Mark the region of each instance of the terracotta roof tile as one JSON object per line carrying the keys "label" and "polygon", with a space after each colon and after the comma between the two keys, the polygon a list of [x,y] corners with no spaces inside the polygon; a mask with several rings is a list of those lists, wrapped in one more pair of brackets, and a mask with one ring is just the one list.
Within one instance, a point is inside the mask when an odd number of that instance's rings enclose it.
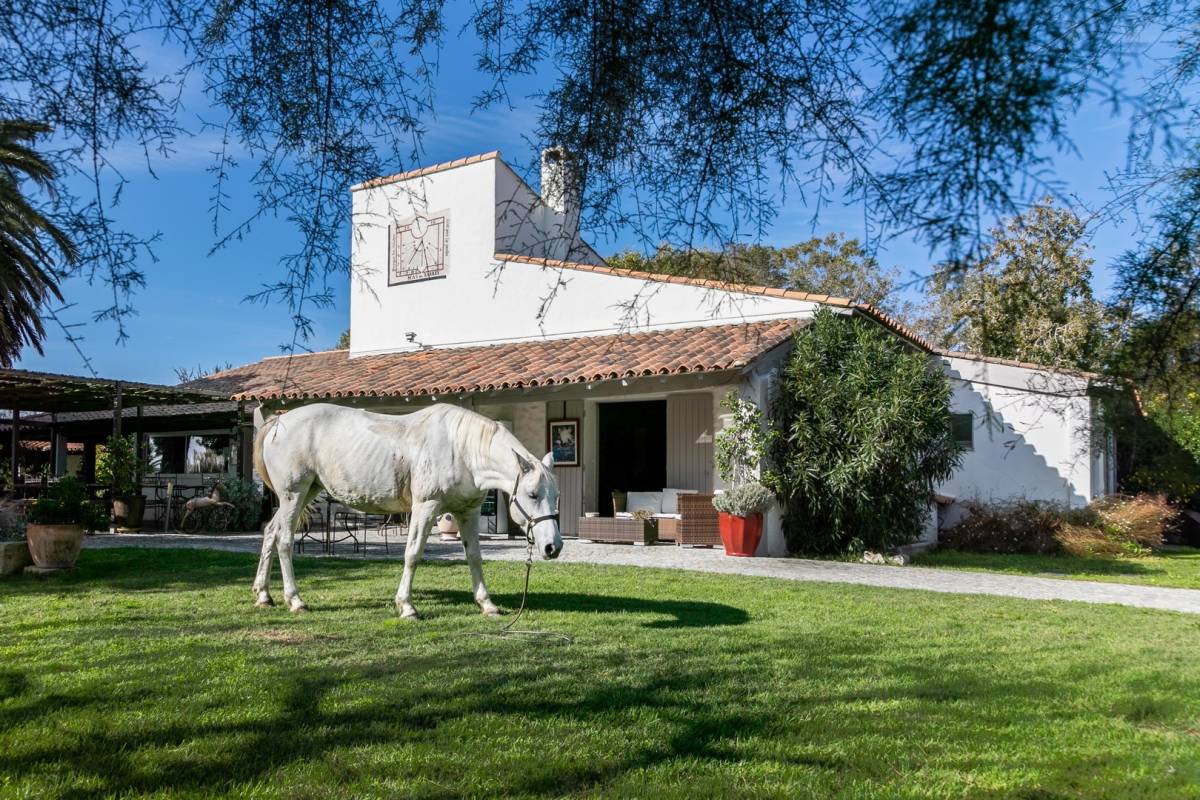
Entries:
{"label": "terracotta roof tile", "polygon": [[740,369],[783,342],[805,321],[795,319],[460,348],[444,348],[350,358],[346,349],[273,358],[207,376],[189,386],[227,392],[236,400],[325,399],[352,397],[389,397],[452,394],[611,380],[625,378]]}
{"label": "terracotta roof tile", "polygon": [[962,359],[967,360],[1049,372],[1067,375],[1093,380],[1104,378],[1101,374],[1072,368],[1056,367],[1035,363],[999,357],[986,356],[965,351],[959,351],[942,348],[938,348],[933,351],[942,357]]}
{"label": "terracotta roof tile", "polygon": [[387,176],[379,177],[364,181],[351,187],[350,192],[382,186],[431,174],[492,159],[500,158],[500,151],[497,150],[457,159]]}

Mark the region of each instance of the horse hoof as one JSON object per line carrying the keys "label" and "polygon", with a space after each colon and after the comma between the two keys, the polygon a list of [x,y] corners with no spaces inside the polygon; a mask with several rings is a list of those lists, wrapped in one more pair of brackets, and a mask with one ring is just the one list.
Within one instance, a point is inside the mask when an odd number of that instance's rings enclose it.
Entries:
{"label": "horse hoof", "polygon": [[268,608],[274,606],[274,600],[269,596],[261,597],[257,599],[255,603],[256,607],[263,608]]}
{"label": "horse hoof", "polygon": [[400,617],[403,619],[417,619],[419,615],[413,606],[409,605],[400,609]]}
{"label": "horse hoof", "polygon": [[490,603],[489,604],[481,606],[481,611],[483,615],[493,617],[503,616],[504,612],[498,607]]}
{"label": "horse hoof", "polygon": [[289,603],[289,610],[294,613],[300,613],[308,611],[308,605],[298,598],[293,598]]}

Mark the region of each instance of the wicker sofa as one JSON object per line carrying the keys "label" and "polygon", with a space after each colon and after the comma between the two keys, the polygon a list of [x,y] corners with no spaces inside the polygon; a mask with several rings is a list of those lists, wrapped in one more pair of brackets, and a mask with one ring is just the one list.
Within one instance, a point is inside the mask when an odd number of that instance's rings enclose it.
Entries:
{"label": "wicker sofa", "polygon": [[[713,546],[721,543],[718,528],[718,515],[712,504],[713,494],[679,494],[678,499],[678,518],[662,517],[654,520],[658,541],[672,541],[679,545],[694,546]],[[628,516],[610,517],[581,517],[578,521],[578,537],[599,542],[645,544],[651,539],[644,521]]]}

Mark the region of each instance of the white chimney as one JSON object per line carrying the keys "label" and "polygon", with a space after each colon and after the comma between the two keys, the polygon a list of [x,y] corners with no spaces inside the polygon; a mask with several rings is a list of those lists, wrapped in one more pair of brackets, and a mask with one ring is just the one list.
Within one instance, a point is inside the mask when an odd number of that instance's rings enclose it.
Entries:
{"label": "white chimney", "polygon": [[569,218],[578,219],[580,199],[578,175],[565,151],[558,147],[550,147],[543,150],[541,157],[540,187],[542,200],[550,209]]}

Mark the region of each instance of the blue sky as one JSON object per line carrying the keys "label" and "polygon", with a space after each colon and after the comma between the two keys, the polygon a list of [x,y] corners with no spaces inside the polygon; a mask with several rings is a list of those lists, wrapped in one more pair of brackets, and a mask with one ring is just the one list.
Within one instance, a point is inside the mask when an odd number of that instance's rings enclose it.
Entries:
{"label": "blue sky", "polygon": [[[286,307],[254,305],[242,301],[263,284],[277,280],[279,256],[294,249],[295,235],[286,220],[270,219],[258,223],[250,236],[209,255],[214,240],[210,214],[212,137],[202,133],[184,141],[172,158],[154,162],[156,177],[149,175],[139,154],[133,151],[116,156],[130,181],[114,214],[120,223],[142,234],[158,232],[157,263],[144,263],[148,286],[137,294],[127,343],[117,346],[111,324],[90,322],[76,332],[85,337],[81,345],[99,375],[174,384],[175,368],[248,363],[279,352],[279,345],[291,340],[292,326]],[[471,113],[471,101],[480,84],[473,70],[473,45],[448,34],[438,78],[438,118],[428,127],[423,163],[432,163],[499,148],[514,167],[531,162],[529,148],[523,137],[534,128],[536,104],[514,93],[514,108]],[[1128,123],[1096,104],[1083,106],[1071,129],[1079,152],[1056,155],[1053,168],[1070,193],[1095,206],[1104,200],[1104,171],[1122,164]],[[828,231],[863,236],[862,210],[853,206],[827,206],[815,231],[810,210],[793,195],[784,203],[768,242],[785,245]],[[1130,226],[1108,225],[1094,230],[1095,288],[1101,295],[1111,287],[1110,263],[1132,244]],[[60,332],[51,326],[44,357],[30,351],[18,365],[28,369],[85,374],[78,355]],[[312,312],[316,327],[311,349],[330,348],[348,324],[347,277],[338,281],[335,307]],[[884,265],[898,267],[905,276],[926,274],[932,258],[925,248],[907,239],[888,242],[878,256]],[[64,288],[68,301],[77,304],[63,315],[67,322],[88,322],[92,311],[108,305],[108,288],[73,279]],[[206,112],[203,97],[194,90],[185,95],[190,120]],[[634,239],[594,242],[601,253],[610,254]],[[232,190],[248,205],[251,188],[243,181]],[[159,62],[170,62],[170,53],[155,53]]]}

